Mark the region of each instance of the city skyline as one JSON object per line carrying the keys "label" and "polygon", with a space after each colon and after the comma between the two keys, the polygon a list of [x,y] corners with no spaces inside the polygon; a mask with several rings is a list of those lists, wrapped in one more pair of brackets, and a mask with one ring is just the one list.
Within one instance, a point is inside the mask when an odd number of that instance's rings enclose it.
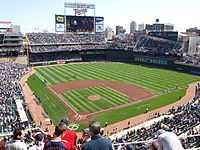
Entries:
{"label": "city skyline", "polygon": [[[200,27],[200,23],[197,18],[199,18],[200,14],[194,12],[199,9],[198,8],[200,1],[196,0],[175,0],[177,1],[169,0],[150,0],[152,1],[142,0],[138,1],[134,0],[118,0],[117,2],[113,0],[106,1],[104,0],[75,0],[78,2],[88,2],[96,4],[96,15],[105,17],[105,27],[111,27],[114,31],[116,25],[122,25],[129,32],[131,22],[134,21],[138,24],[144,23],[145,24],[153,24],[158,17],[161,23],[170,23],[175,25],[175,30],[184,31],[188,28],[193,27]],[[0,14],[1,12],[0,20],[8,20],[13,22],[13,24],[21,25],[22,32],[32,32],[35,28],[39,28],[41,30],[46,29],[51,32],[54,31],[55,23],[55,14],[64,14],[64,0],[55,1],[53,0],[42,0],[44,1],[34,0],[29,1],[23,0],[8,0],[1,2],[0,8]]]}

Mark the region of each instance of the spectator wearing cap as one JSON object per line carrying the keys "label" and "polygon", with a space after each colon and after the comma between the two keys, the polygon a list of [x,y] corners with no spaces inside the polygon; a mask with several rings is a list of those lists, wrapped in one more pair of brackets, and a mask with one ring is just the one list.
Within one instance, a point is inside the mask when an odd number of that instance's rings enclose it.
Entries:
{"label": "spectator wearing cap", "polygon": [[64,143],[66,147],[70,150],[75,150],[77,149],[76,145],[77,139],[77,135],[75,131],[71,129],[68,128],[68,127],[70,123],[70,121],[68,117],[67,117],[63,119],[62,119],[59,124],[58,127],[61,128],[59,129],[63,131],[63,133],[61,137],[62,141],[67,141]]}
{"label": "spectator wearing cap", "polygon": [[24,142],[20,141],[22,140],[22,131],[19,129],[15,129],[13,133],[13,140],[12,141],[7,143],[5,147],[5,150],[27,150],[27,146]]}
{"label": "spectator wearing cap", "polygon": [[90,141],[87,143],[85,145],[81,150],[114,150],[112,149],[112,145],[111,141],[108,141],[110,140],[104,138],[100,135],[101,127],[100,123],[98,122],[91,122],[89,125],[89,129],[91,137],[91,141]]}
{"label": "spectator wearing cap", "polygon": [[62,141],[61,136],[63,133],[63,131],[58,127],[56,127],[55,130],[54,134],[52,138],[49,142],[48,141],[46,145],[45,143],[44,150],[70,150],[66,147],[65,146]]}

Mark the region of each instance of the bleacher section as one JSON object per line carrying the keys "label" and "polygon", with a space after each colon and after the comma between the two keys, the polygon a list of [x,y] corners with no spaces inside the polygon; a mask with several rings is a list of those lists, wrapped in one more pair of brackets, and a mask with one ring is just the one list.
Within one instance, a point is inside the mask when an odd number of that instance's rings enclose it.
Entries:
{"label": "bleacher section", "polygon": [[173,54],[177,54],[178,50],[181,48],[181,44],[178,42],[176,42],[160,38],[149,36],[141,36],[141,37],[138,41],[135,46],[135,49],[138,50],[148,52],[164,54],[168,53]]}
{"label": "bleacher section", "polygon": [[115,149],[118,149],[119,146],[123,146],[127,145],[126,143],[133,146],[135,150],[148,150],[148,143],[154,139],[156,140],[159,129],[164,129],[168,131],[171,131],[175,133],[179,136],[180,136],[182,143],[185,149],[188,149],[200,147],[200,146],[199,142],[200,138],[199,136],[187,136],[190,135],[195,135],[200,133],[200,132],[199,128],[197,131],[196,127],[200,125],[200,109],[199,111],[200,105],[199,97],[200,91],[200,85],[198,84],[196,88],[196,95],[191,102],[181,107],[173,108],[172,107],[164,117],[159,114],[158,115],[157,120],[151,121],[151,125],[147,122],[142,125],[139,126],[141,127],[135,127],[126,131],[123,131],[120,136],[120,133],[112,136],[112,137]]}
{"label": "bleacher section", "polygon": [[0,63],[0,117],[0,134],[3,134],[12,132],[16,127],[24,128],[30,125],[30,124],[32,120],[30,116],[28,114],[28,110],[23,106],[25,106],[24,102],[25,103],[23,94],[22,89],[19,83],[20,78],[28,71],[28,69],[25,65],[21,65],[9,62],[7,63]]}

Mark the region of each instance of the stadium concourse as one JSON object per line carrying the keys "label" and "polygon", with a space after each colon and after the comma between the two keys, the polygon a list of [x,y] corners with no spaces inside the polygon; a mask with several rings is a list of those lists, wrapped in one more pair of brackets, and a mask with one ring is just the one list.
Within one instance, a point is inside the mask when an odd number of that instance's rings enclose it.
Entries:
{"label": "stadium concourse", "polygon": [[[192,149],[198,147],[200,147],[199,143],[200,139],[199,131],[200,121],[200,103],[199,99],[200,89],[200,84],[196,84],[194,90],[195,95],[192,97],[187,97],[189,101],[181,106],[173,107],[163,114],[161,111],[156,113],[153,119],[137,126],[132,126],[132,122],[126,122],[128,126],[123,132],[116,132],[116,128],[112,130],[115,134],[109,137],[112,141],[113,145],[113,149],[126,150],[132,149],[139,150],[147,150],[152,140],[157,139],[157,133],[162,129],[172,132],[179,136],[183,146],[186,149]],[[24,94],[22,90],[22,86],[19,84],[19,80],[27,73],[32,70],[26,66],[13,63],[0,63],[1,75],[1,82],[0,86],[1,92],[1,136],[5,137],[1,142],[1,146],[9,147],[9,144],[13,142],[11,137],[13,130],[16,135],[16,130],[16,128],[24,131],[25,135],[23,136],[23,140],[27,149],[33,149],[38,146],[38,140],[40,147],[44,146],[43,142],[49,139],[47,135],[48,131],[41,128],[34,123],[32,119],[32,115],[27,108],[27,105],[24,100]],[[103,135],[106,136],[106,127]],[[79,144],[84,141],[79,140]],[[149,118],[149,114],[144,114],[147,115]],[[37,137],[38,133],[40,138]],[[17,133],[21,132],[19,131]]]}

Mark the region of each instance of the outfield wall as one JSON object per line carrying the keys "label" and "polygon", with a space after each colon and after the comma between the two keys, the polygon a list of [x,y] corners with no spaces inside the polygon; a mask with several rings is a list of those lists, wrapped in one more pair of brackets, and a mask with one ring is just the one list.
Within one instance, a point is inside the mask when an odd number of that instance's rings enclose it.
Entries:
{"label": "outfield wall", "polygon": [[136,52],[121,50],[113,50],[97,49],[95,50],[91,50],[73,51],[58,52],[30,53],[29,56],[30,65],[35,66],[47,65],[64,63],[77,62],[103,61],[114,62],[134,63],[135,64],[145,65],[163,68],[177,71],[184,72],[196,75],[200,75],[200,67],[189,66],[187,65],[174,63],[178,59],[174,57],[158,56],[152,56],[147,55],[144,53]]}

